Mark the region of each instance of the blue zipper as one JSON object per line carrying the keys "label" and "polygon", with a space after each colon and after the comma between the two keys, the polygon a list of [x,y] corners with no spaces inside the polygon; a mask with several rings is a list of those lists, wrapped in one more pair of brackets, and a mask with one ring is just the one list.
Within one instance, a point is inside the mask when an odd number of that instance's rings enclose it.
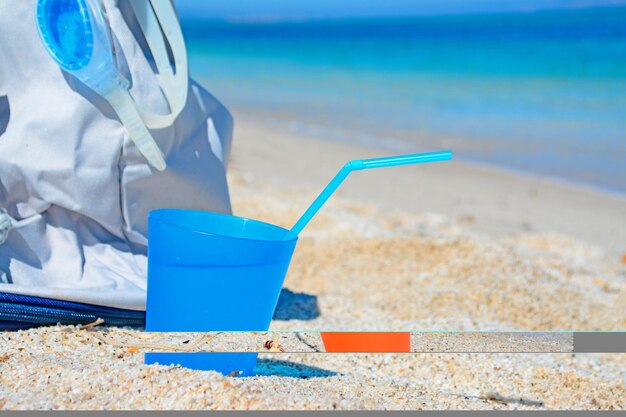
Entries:
{"label": "blue zipper", "polygon": [[131,326],[136,327],[145,326],[145,312],[105,307],[38,297],[0,293],[0,330],[10,330],[16,328],[34,327],[39,325],[70,324],[86,324],[94,322],[99,318],[103,319],[105,324],[117,326]]}

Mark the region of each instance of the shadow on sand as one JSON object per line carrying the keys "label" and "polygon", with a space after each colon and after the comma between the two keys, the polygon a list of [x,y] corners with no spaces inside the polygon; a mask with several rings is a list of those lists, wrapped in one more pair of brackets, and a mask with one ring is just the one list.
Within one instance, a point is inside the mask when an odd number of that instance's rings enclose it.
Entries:
{"label": "shadow on sand", "polygon": [[272,376],[287,377],[303,379],[329,377],[337,375],[336,372],[302,364],[288,361],[271,359],[259,359],[254,369],[254,374],[257,376]]}
{"label": "shadow on sand", "polygon": [[312,320],[320,316],[317,296],[303,293],[297,293],[283,287],[273,317],[274,320]]}

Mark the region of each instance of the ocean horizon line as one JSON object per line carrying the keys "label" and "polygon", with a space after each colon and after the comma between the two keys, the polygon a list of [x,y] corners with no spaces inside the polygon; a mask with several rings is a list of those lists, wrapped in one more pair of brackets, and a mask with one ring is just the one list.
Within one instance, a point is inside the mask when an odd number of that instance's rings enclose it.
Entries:
{"label": "ocean horizon line", "polygon": [[550,17],[556,14],[589,15],[588,14],[621,11],[626,15],[626,4],[621,5],[579,6],[545,9],[536,9],[513,11],[494,11],[407,15],[385,16],[363,16],[341,17],[337,16],[319,17],[312,17],[304,15],[294,15],[290,16],[274,15],[207,17],[180,17],[182,26],[200,23],[219,25],[263,26],[282,25],[364,25],[387,22],[411,24],[421,21],[454,20],[472,20],[478,18],[518,18],[522,16],[531,17]]}

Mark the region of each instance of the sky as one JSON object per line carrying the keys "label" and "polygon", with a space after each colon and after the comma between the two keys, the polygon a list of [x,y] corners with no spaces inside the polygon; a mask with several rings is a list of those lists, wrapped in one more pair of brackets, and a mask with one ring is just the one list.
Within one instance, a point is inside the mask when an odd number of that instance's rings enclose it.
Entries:
{"label": "sky", "polygon": [[555,9],[582,8],[598,6],[626,5],[626,0],[343,0],[192,0],[175,0],[181,18],[242,19],[304,19],[368,17],[419,16],[455,14],[509,12],[526,12]]}

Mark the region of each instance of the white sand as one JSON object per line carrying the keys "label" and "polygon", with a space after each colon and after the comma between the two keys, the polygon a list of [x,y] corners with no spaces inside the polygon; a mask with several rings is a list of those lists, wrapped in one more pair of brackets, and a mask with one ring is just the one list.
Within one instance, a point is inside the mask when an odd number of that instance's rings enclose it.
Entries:
{"label": "white sand", "polygon": [[[290,295],[280,308],[272,329],[377,330],[515,330],[626,329],[626,266],[621,259],[626,241],[626,201],[606,195],[456,162],[436,165],[356,173],[302,235],[285,286]],[[0,408],[16,409],[129,409],[270,409],[425,409],[430,408],[521,409],[622,409],[626,407],[626,354],[275,354],[263,354],[257,368],[259,375],[252,378],[229,378],[210,372],[192,371],[175,367],[143,366],[142,349],[112,346],[76,328],[53,327],[0,335]],[[347,159],[384,154],[378,150],[283,134],[269,128],[240,122],[237,126],[231,176],[231,193],[236,214],[289,226]],[[110,329],[114,336],[126,330]]]}

